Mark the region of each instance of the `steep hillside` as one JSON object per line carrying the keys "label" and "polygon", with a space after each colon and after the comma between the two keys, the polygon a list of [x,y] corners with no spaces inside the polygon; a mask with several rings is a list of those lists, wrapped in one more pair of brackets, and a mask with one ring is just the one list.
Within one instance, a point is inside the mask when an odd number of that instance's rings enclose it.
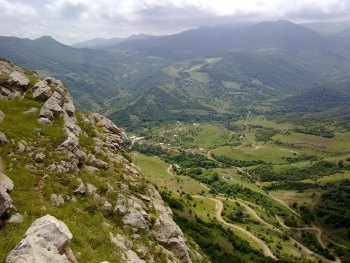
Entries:
{"label": "steep hillside", "polygon": [[141,79],[141,83],[146,82],[150,74],[157,74],[159,77],[160,68],[167,64],[166,60],[149,57],[145,54],[138,52],[121,52],[87,49],[78,49],[67,46],[60,43],[50,37],[43,37],[33,40],[10,37],[0,37],[0,56],[8,59],[21,66],[27,67],[37,71],[41,75],[46,76],[51,75],[62,80],[65,84],[69,86],[72,96],[79,107],[91,110],[101,110],[101,107],[107,99],[124,97],[140,84],[137,80]]}
{"label": "steep hillside", "polygon": [[223,50],[234,49],[239,49],[252,50],[266,48],[280,48],[296,50],[300,49],[317,48],[323,48],[327,47],[328,39],[307,28],[285,21],[278,21],[274,22],[266,21],[250,26],[235,27],[229,26],[204,27],[197,29],[182,32],[178,34],[147,39],[122,42],[115,45],[115,49],[121,49],[145,51],[161,57],[168,57],[178,59],[191,58],[199,56],[212,55]]}
{"label": "steep hillside", "polygon": [[[275,111],[274,101],[297,95],[326,81],[330,83],[347,80],[350,69],[350,58],[349,41],[347,36],[322,36],[307,28],[286,21],[266,22],[248,26],[228,26],[206,27],[186,31],[173,35],[156,37],[134,36],[124,40],[116,46],[103,49],[78,49],[63,45],[49,37],[44,37],[34,40],[0,37],[0,55],[14,61],[20,65],[32,68],[42,75],[48,74],[60,79],[70,87],[70,91],[77,106],[89,110],[97,111],[115,121],[122,122],[124,127],[132,129],[173,120],[195,121],[202,120],[226,120],[242,116],[253,110],[264,114]],[[101,40],[106,46],[108,41]]]}
{"label": "steep hillside", "polygon": [[[53,78],[40,79],[35,72],[20,68],[6,61],[0,60],[0,137],[1,141],[0,212],[1,219],[0,236],[0,262],[17,262],[21,258],[30,263],[35,257],[37,262],[203,262],[209,262],[195,243],[185,238],[180,228],[173,222],[171,210],[165,206],[157,190],[144,179],[138,167],[133,164],[123,148],[125,133],[108,119],[96,113],[86,113],[76,110],[71,98],[62,82]],[[16,246],[26,232],[20,244]]]}

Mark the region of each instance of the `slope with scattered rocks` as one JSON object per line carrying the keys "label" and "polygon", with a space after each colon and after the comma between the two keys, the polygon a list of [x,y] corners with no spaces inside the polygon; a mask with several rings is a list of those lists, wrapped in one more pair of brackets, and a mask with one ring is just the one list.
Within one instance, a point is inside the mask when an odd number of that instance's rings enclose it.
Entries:
{"label": "slope with scattered rocks", "polygon": [[0,261],[13,262],[200,262],[209,262],[193,241],[187,239],[173,220],[171,210],[167,207],[154,187],[145,181],[138,167],[133,164],[123,148],[123,142],[126,136],[122,129],[103,116],[96,113],[85,113],[75,109],[72,99],[62,82],[50,77],[42,79],[34,72],[20,68],[5,60],[0,60],[0,152],[3,160],[4,170],[0,177],[0,214],[1,218],[0,237]]}

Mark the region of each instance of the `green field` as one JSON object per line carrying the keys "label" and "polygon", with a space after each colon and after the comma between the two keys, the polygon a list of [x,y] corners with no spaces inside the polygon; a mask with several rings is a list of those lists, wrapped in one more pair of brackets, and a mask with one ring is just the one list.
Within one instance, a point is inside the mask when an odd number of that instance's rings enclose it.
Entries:
{"label": "green field", "polygon": [[265,145],[256,147],[258,148],[244,147],[239,148],[230,146],[222,146],[215,149],[210,152],[216,156],[221,155],[237,160],[249,161],[260,160],[269,163],[278,164],[282,164],[286,163],[286,157],[293,157],[293,151],[291,150],[279,148],[270,144]]}
{"label": "green field", "polygon": [[[336,223],[336,219],[345,220],[349,214],[349,210],[343,215],[340,208],[345,206],[348,194],[348,184],[344,185],[340,196],[336,194],[340,186],[350,180],[350,152],[346,142],[350,141],[350,132],[336,131],[332,138],[296,132],[293,130],[302,126],[286,122],[278,123],[263,117],[255,117],[248,114],[246,118],[228,125],[201,123],[181,123],[169,124],[151,131],[148,139],[156,144],[160,142],[179,151],[186,148],[186,155],[191,159],[190,153],[195,153],[213,160],[219,160],[217,168],[207,169],[198,167],[194,169],[184,167],[178,176],[167,172],[169,165],[157,157],[151,157],[138,154],[134,157],[135,162],[141,167],[147,179],[156,184],[172,191],[188,207],[186,211],[191,213],[205,222],[209,222],[215,219],[215,203],[205,198],[213,195],[199,182],[207,182],[213,172],[217,174],[217,182],[222,185],[232,186],[233,191],[242,191],[262,194],[263,200],[270,200],[272,206],[287,207],[284,224],[293,224],[302,229],[297,231],[292,231],[281,226],[272,209],[259,204],[259,200],[253,198],[245,194],[230,194],[229,190],[224,193],[233,201],[225,201],[223,216],[225,220],[249,230],[254,235],[264,241],[276,255],[282,258],[294,259],[299,262],[300,257],[309,258],[312,262],[318,260],[325,261],[324,256],[329,257],[337,251],[325,248],[323,251],[321,246],[336,246],[338,250],[350,245],[345,233],[350,233],[348,224],[339,228]],[[261,181],[259,176],[252,174],[255,168],[266,165],[275,173],[281,176],[285,173],[301,177],[299,181],[285,179],[281,181]],[[322,245],[318,244],[314,231],[302,230],[312,224],[323,230]],[[231,215],[241,211],[243,214],[241,219],[232,220]],[[187,195],[204,195],[202,199],[188,200]],[[237,235],[253,244],[243,233],[238,231]],[[313,176],[311,167],[324,175]],[[345,250],[337,254],[343,259],[348,255]],[[311,256],[309,249],[315,252],[319,256]],[[222,198],[222,193],[216,193],[216,198]],[[304,173],[308,176],[313,179],[304,179]],[[256,204],[248,200],[257,200]],[[211,189],[211,182],[206,185]],[[299,174],[290,173],[297,170]],[[329,200],[322,197],[329,196]],[[219,159],[223,156],[228,159]],[[330,227],[328,222],[333,222]]]}

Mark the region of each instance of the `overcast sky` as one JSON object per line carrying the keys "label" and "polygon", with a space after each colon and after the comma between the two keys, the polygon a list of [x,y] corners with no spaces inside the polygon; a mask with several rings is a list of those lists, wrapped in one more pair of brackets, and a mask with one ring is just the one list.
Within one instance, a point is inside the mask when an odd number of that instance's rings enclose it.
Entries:
{"label": "overcast sky", "polygon": [[295,22],[329,21],[350,20],[350,0],[16,0],[0,0],[0,35],[24,37],[33,39],[45,35],[49,35],[62,42],[68,44],[74,43],[97,37],[111,38],[116,37],[124,37],[134,34],[143,33],[155,35],[175,33],[187,29],[205,25],[212,25],[232,23],[239,21],[255,21],[285,19]]}

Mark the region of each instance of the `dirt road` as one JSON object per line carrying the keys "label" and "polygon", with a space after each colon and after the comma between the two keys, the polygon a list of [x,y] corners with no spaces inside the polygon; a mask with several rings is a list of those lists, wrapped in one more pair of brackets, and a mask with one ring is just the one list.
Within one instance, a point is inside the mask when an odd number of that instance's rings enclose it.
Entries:
{"label": "dirt road", "polygon": [[210,198],[202,196],[192,196],[195,198],[205,198],[214,201],[216,204],[216,209],[215,216],[218,221],[228,226],[236,229],[243,233],[258,244],[262,250],[264,254],[265,255],[274,259],[277,260],[277,259],[265,242],[253,235],[253,234],[242,227],[237,225],[226,222],[221,216],[223,208],[223,204],[221,200],[214,198]]}

